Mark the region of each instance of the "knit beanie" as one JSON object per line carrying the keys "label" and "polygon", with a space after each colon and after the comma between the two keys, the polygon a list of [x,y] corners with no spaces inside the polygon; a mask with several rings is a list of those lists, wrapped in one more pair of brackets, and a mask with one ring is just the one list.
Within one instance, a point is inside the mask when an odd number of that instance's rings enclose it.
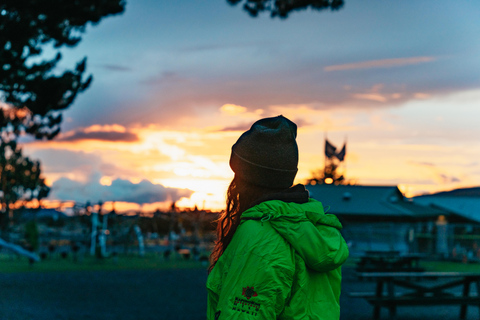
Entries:
{"label": "knit beanie", "polygon": [[238,140],[232,147],[232,151],[230,159],[230,167],[235,173],[236,177],[258,186],[277,189],[282,189],[291,187],[298,170],[298,149],[296,141],[297,127],[292,121],[280,115],[276,117],[262,119],[255,122],[249,130],[242,134]]}

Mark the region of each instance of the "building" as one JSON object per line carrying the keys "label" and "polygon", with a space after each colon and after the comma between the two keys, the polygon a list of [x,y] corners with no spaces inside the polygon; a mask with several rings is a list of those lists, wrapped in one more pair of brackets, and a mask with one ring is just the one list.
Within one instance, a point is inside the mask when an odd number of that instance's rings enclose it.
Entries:
{"label": "building", "polygon": [[335,214],[344,225],[343,233],[353,255],[362,254],[366,251],[399,251],[403,253],[422,252],[446,254],[449,252],[448,241],[448,235],[443,227],[447,222],[463,223],[471,221],[464,216],[450,210],[446,210],[441,207],[418,203],[411,199],[405,198],[397,186],[374,186],[340,185],[316,184],[318,185],[306,185],[311,197],[322,202],[327,213]]}
{"label": "building", "polygon": [[450,212],[461,217],[466,221],[472,221],[470,222],[480,223],[480,187],[476,187],[474,188],[470,188],[458,189],[450,191],[433,194],[418,196],[413,198],[414,202],[421,205],[433,207]]}
{"label": "building", "polygon": [[444,226],[446,235],[446,247],[447,256],[464,261],[480,261],[480,186],[473,188],[466,188],[433,194],[420,196],[413,198],[414,203],[450,212],[452,216],[461,217],[461,222],[457,222],[453,220],[448,221]]}
{"label": "building", "polygon": [[370,186],[348,185],[337,185],[319,184],[306,186],[312,198],[321,201],[328,212],[336,215],[344,224],[348,224],[366,222],[405,222],[436,221],[440,215],[444,215],[456,221],[463,220],[462,216],[458,216],[454,213],[443,209],[432,206],[419,204],[405,197],[396,186]]}

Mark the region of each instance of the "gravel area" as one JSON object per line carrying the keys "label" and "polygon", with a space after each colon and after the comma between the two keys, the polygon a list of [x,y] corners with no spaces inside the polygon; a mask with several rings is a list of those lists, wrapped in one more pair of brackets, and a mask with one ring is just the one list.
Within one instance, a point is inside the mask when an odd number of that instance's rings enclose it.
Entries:
{"label": "gravel area", "polygon": [[[77,320],[87,319],[116,320],[183,319],[196,320],[205,319],[206,305],[206,294],[205,283],[207,276],[206,271],[202,269],[182,270],[114,271],[41,273],[37,272],[0,274],[0,320]],[[351,269],[344,268],[343,294],[341,300],[341,320],[366,320],[372,317],[373,309],[365,300],[348,298],[348,292],[361,291],[373,291],[374,287],[372,283],[359,281],[354,277]],[[421,320],[434,319],[451,320],[459,318],[459,307],[432,306],[434,307],[399,307],[397,313],[397,320]],[[469,307],[466,320],[478,320],[480,316],[478,307]],[[388,319],[388,310],[382,309],[382,319]]]}

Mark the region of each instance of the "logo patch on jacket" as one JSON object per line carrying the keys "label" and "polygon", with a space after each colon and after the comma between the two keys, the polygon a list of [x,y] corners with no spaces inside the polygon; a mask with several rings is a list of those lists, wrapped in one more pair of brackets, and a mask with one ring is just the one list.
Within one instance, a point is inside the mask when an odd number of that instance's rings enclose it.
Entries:
{"label": "logo patch on jacket", "polygon": [[253,286],[251,287],[248,286],[244,288],[243,289],[242,295],[249,299],[252,297],[255,297],[259,295],[254,291],[254,287]]}
{"label": "logo patch on jacket", "polygon": [[256,317],[258,314],[259,310],[261,306],[260,304],[255,302],[242,299],[235,296],[235,300],[233,302],[232,310],[243,313],[251,315]]}

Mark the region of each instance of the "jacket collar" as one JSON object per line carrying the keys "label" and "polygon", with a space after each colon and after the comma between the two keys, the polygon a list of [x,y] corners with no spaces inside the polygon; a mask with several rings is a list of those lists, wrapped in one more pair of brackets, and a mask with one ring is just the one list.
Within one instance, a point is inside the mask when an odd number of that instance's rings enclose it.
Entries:
{"label": "jacket collar", "polygon": [[251,204],[251,208],[252,207],[266,201],[275,200],[279,200],[285,202],[292,202],[300,204],[307,203],[309,200],[309,193],[303,184],[298,184],[294,186],[276,193],[271,193],[259,198]]}

